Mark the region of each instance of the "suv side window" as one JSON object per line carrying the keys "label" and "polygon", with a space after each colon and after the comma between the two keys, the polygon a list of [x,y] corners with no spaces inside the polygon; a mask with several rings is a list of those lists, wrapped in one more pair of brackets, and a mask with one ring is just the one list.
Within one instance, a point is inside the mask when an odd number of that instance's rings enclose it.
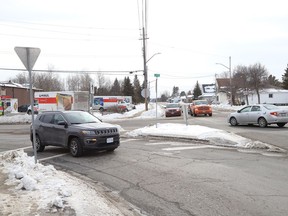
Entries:
{"label": "suv side window", "polygon": [[61,121],[65,121],[65,120],[62,115],[57,113],[58,114],[55,114],[53,119],[52,122],[54,124],[59,125],[57,124]]}
{"label": "suv side window", "polygon": [[45,123],[50,123],[48,124],[52,123],[52,120],[53,114],[44,114],[41,119],[42,122]]}

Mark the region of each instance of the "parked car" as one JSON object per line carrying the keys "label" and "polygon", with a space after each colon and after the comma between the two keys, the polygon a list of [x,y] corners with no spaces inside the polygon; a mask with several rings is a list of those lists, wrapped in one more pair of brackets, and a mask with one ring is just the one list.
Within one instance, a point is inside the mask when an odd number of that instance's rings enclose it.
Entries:
{"label": "parked car", "polygon": [[268,104],[260,104],[256,105],[248,105],[241,109],[236,112],[231,113],[228,117],[228,121],[232,126],[241,125],[257,124],[261,127],[265,127],[268,125],[272,124],[276,124],[280,127],[284,127],[285,125],[288,121],[288,110],[285,110],[278,107],[274,105]]}
{"label": "parked car", "polygon": [[25,104],[18,107],[18,112],[27,112],[28,110],[28,106],[29,108],[30,104]]}
{"label": "parked car", "polygon": [[[85,150],[101,150],[114,151],[120,144],[119,132],[117,127],[111,124],[101,122],[100,120],[93,115],[85,111],[49,111],[38,114],[34,122],[36,138],[35,143],[37,152],[42,152],[45,148],[45,146],[60,146],[69,149],[72,156],[77,157],[81,156]],[[32,126],[31,124],[30,140],[33,142],[33,133]]]}
{"label": "parked car", "polygon": [[165,116],[168,117],[177,116],[181,116],[181,107],[179,103],[168,103],[165,108]]}
{"label": "parked car", "polygon": [[[38,114],[39,106],[38,104],[34,104],[34,114]],[[31,115],[32,113],[31,105],[29,105],[27,109],[27,114]]]}
{"label": "parked car", "polygon": [[191,116],[203,115],[207,115],[212,116],[212,108],[209,104],[207,100],[194,100],[190,105],[190,112]]}

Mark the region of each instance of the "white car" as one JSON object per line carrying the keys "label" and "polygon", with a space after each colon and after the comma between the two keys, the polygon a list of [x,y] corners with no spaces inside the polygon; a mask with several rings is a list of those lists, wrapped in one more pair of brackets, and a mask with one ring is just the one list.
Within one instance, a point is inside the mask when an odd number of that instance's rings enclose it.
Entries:
{"label": "white car", "polygon": [[255,105],[248,105],[241,109],[236,112],[231,113],[228,117],[228,123],[229,123],[233,126],[235,126],[239,124],[242,125],[257,124],[261,127],[265,127],[268,125],[272,124],[276,124],[280,127],[284,127],[286,123],[287,125],[288,119],[288,110],[283,109],[274,105],[268,104],[259,104]]}

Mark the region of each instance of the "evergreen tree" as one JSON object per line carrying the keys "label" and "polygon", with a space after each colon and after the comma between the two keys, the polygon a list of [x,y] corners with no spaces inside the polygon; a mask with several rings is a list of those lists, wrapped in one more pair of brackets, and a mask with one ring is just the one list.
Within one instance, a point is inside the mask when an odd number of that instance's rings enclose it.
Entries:
{"label": "evergreen tree", "polygon": [[120,96],[122,95],[121,88],[119,82],[117,78],[116,77],[110,91],[110,95],[115,96]]}
{"label": "evergreen tree", "polygon": [[199,96],[203,94],[202,93],[200,86],[198,82],[198,79],[194,88],[193,93],[194,99],[198,99]]}
{"label": "evergreen tree", "polygon": [[136,76],[135,74],[133,83],[134,89],[134,94],[132,98],[134,103],[137,104],[145,101],[145,97],[144,99],[141,95],[141,91],[142,89],[139,81],[137,75]]}
{"label": "evergreen tree", "polygon": [[186,96],[186,95],[185,91],[181,91],[180,96],[183,97],[181,96]]}
{"label": "evergreen tree", "polygon": [[129,77],[125,77],[124,80],[123,84],[122,93],[124,96],[133,96],[134,94],[134,89],[132,85]]}
{"label": "evergreen tree", "polygon": [[170,94],[166,91],[162,93],[160,97],[160,101],[163,102],[167,102],[168,99]]}
{"label": "evergreen tree", "polygon": [[271,75],[269,75],[267,80],[267,84],[270,85],[277,87],[281,87],[281,82],[279,82],[279,81],[275,76]]}
{"label": "evergreen tree", "polygon": [[171,97],[178,97],[179,95],[179,87],[173,86],[172,94]]}
{"label": "evergreen tree", "polygon": [[190,89],[187,93],[187,97],[189,95],[192,95],[192,93]]}
{"label": "evergreen tree", "polygon": [[285,72],[282,76],[282,86],[284,89],[288,89],[288,64],[287,67],[285,70]]}

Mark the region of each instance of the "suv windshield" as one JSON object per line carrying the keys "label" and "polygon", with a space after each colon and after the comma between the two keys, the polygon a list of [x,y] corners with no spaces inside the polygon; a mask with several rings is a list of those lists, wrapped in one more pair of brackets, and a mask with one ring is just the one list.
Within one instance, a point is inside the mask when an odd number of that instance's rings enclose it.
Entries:
{"label": "suv windshield", "polygon": [[65,116],[68,121],[72,124],[76,124],[93,123],[99,123],[100,121],[100,120],[91,114],[86,112],[67,112],[69,113],[65,113]]}

